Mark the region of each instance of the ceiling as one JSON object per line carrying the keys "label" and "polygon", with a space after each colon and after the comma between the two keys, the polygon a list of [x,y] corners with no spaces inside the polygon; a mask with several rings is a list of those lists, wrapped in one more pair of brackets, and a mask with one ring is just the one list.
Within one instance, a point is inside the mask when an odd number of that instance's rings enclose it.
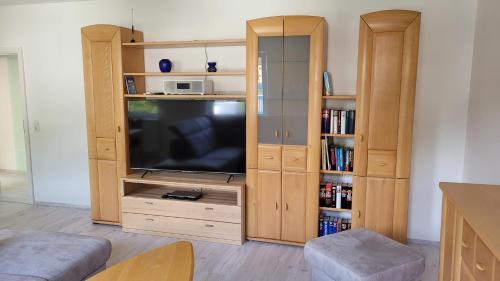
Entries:
{"label": "ceiling", "polygon": [[88,0],[0,0],[0,6],[13,5],[33,4],[49,3],[66,2],[85,1],[90,1]]}

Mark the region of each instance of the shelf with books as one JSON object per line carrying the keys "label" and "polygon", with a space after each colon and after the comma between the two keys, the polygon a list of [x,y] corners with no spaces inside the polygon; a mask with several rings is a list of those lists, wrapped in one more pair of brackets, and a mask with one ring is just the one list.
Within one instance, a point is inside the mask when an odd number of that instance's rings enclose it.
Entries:
{"label": "shelf with books", "polygon": [[328,137],[345,138],[354,138],[354,134],[343,134],[327,133],[322,133],[321,136],[324,137]]}
{"label": "shelf with books", "polygon": [[324,174],[328,174],[345,175],[353,175],[353,172],[351,171],[345,171],[329,170],[321,170],[320,173]]}
{"label": "shelf with books", "polygon": [[321,207],[320,205],[319,209],[322,211],[337,212],[352,212],[352,210],[350,209],[337,208],[325,207]]}

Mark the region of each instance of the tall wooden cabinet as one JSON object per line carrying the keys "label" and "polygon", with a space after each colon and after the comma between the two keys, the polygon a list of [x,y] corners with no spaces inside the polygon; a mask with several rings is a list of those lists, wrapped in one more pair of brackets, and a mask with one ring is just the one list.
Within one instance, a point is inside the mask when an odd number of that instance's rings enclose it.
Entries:
{"label": "tall wooden cabinet", "polygon": [[317,137],[320,133],[322,83],[322,74],[325,68],[325,40],[326,24],[323,18],[308,16],[278,16],[247,21],[247,149],[246,153],[247,181],[247,238],[252,239],[290,243],[302,243],[317,236],[320,141]]}
{"label": "tall wooden cabinet", "polygon": [[[125,119],[126,106],[123,96],[124,91],[123,74],[124,70],[144,70],[143,50],[122,50],[122,42],[129,42],[131,35],[131,30],[110,25],[94,25],[82,28],[82,39],[87,125],[88,147],[91,193],[91,216],[94,222],[114,224],[119,224],[121,220],[119,183],[119,179],[127,174],[127,150],[125,133],[127,129]],[[142,32],[135,32],[135,39],[142,42]],[[136,82],[140,90],[145,83],[139,78]]]}
{"label": "tall wooden cabinet", "polygon": [[407,215],[411,160],[411,152],[414,106],[419,41],[420,13],[413,11],[390,10],[361,15],[359,41],[356,114],[355,150],[353,188],[353,227],[366,227],[405,243],[407,235]]}

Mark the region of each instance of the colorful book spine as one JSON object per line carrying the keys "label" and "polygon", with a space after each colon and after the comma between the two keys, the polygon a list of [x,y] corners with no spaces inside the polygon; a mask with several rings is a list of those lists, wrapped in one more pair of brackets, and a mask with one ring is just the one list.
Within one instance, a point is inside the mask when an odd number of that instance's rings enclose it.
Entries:
{"label": "colorful book spine", "polygon": [[322,115],[322,133],[328,133],[329,131],[329,111],[328,109],[324,109]]}
{"label": "colorful book spine", "polygon": [[332,130],[331,132],[335,134],[338,134],[338,123],[339,117],[338,110],[334,110],[333,113]]}
{"label": "colorful book spine", "polygon": [[347,111],[344,110],[340,111],[340,134],[346,134],[346,112]]}
{"label": "colorful book spine", "polygon": [[336,187],[336,208],[341,208],[343,207],[341,201],[341,196],[342,188],[341,184],[338,184]]}

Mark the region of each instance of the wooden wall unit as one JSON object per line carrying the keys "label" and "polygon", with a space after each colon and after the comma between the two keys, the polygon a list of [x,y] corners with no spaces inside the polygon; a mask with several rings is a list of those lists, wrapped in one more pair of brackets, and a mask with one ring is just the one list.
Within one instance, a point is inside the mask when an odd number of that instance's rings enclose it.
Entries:
{"label": "wooden wall unit", "polygon": [[[303,16],[278,16],[247,21],[247,138],[246,142],[247,194],[247,228],[246,233],[248,239],[295,244],[301,244],[317,236],[318,220],[318,201],[320,150],[320,141],[317,137],[320,133],[320,128],[323,81],[322,75],[325,68],[326,21],[321,17]],[[260,76],[265,89],[259,91],[258,82]],[[272,85],[272,77],[280,83]],[[297,83],[297,78],[304,82]]]}
{"label": "wooden wall unit", "polygon": [[356,115],[355,150],[353,189],[353,227],[367,227],[404,243],[407,236],[407,217],[413,119],[419,39],[420,13],[413,11],[391,10],[371,13],[361,16],[359,40]]}
{"label": "wooden wall unit", "polygon": [[[94,222],[102,223],[117,224],[121,222],[119,183],[119,179],[127,175],[127,163],[126,124],[125,119],[126,105],[123,98],[124,88],[122,76],[123,70],[144,70],[143,52],[133,51],[122,51],[122,43],[130,40],[131,30],[110,25],[93,25],[81,29],[84,67],[84,78],[86,105],[88,146],[91,192],[91,215]],[[136,40],[142,41],[142,32],[135,31]],[[144,80],[138,79],[136,84],[140,89],[144,87]]]}
{"label": "wooden wall unit", "polygon": [[439,274],[439,281],[457,280],[484,281],[500,281],[500,226],[498,222],[500,215],[500,185],[489,185],[450,183],[439,183],[443,193],[443,198],[441,228]]}

